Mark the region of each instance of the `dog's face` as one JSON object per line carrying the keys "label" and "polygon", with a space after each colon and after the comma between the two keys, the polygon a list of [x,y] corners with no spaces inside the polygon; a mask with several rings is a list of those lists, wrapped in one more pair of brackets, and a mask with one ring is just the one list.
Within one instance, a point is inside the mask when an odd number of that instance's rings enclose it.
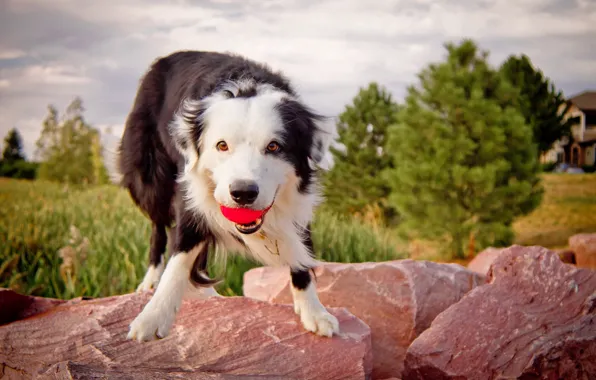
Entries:
{"label": "dog's face", "polygon": [[[175,122],[172,127],[179,146],[186,159],[186,175],[194,177],[193,186],[199,186],[198,177],[206,185],[208,193],[218,205],[230,208],[246,208],[254,210],[267,210],[272,207],[278,194],[290,191],[301,192],[309,191],[309,186],[313,176],[314,164],[319,163],[328,144],[329,132],[321,129],[317,125],[318,118],[288,94],[264,85],[256,86],[249,92],[245,87],[251,84],[244,84],[245,88],[239,85],[228,87],[194,105],[194,112],[187,109],[184,127]],[[255,233],[261,226],[264,218],[260,218],[246,225],[237,224],[236,229],[245,234]],[[248,92],[251,96],[239,96]]]}

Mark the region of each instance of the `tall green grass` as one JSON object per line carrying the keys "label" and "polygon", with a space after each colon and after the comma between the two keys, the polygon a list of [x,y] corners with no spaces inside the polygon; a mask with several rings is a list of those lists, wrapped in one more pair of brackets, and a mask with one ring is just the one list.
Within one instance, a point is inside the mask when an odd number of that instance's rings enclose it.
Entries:
{"label": "tall green grass", "polygon": [[[101,297],[132,292],[141,280],[146,269],[150,231],[150,223],[133,204],[128,194],[123,190],[111,185],[96,187],[72,187],[41,181],[24,181],[0,179],[0,287],[8,287],[25,294],[29,294],[66,299],[78,296]],[[375,230],[354,220],[319,212],[313,224],[313,239],[317,257],[324,261],[347,262],[379,261],[402,258],[388,232]],[[242,295],[242,276],[245,271],[258,265],[242,258],[233,256],[227,260],[224,280],[217,290],[226,295]],[[221,272],[221,268],[216,268],[216,273]]]}

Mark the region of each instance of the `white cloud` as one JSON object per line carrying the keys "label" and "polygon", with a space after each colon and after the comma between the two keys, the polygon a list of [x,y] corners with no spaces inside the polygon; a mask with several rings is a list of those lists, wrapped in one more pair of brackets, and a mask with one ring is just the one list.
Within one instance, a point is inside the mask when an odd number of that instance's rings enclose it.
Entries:
{"label": "white cloud", "polygon": [[19,58],[25,56],[26,54],[24,51],[16,49],[4,49],[0,48],[0,60],[6,60]]}
{"label": "white cloud", "polygon": [[[96,124],[122,126],[133,100],[139,79],[154,58],[182,49],[233,51],[266,62],[275,69],[281,69],[293,80],[307,102],[326,114],[337,114],[361,87],[374,80],[386,85],[398,100],[402,97],[407,85],[415,81],[415,75],[427,64],[444,56],[443,42],[469,36],[478,41],[481,48],[491,51],[491,62],[496,65],[509,54],[526,53],[567,95],[596,86],[596,70],[593,63],[596,59],[596,2],[588,0],[565,1],[549,0],[463,0],[458,3],[435,0],[406,1],[314,0],[179,1],[163,2],[136,0],[124,2],[78,2],[63,0],[49,3],[41,0],[12,1],[0,17],[0,62],[0,134],[5,134],[12,126],[27,126],[38,133],[48,103],[53,103],[62,110],[76,94],[84,98],[87,119]],[[28,132],[28,138],[36,138],[35,132]]]}
{"label": "white cloud", "polygon": [[48,66],[37,65],[28,67],[22,72],[22,76],[17,80],[21,80],[24,83],[38,85],[42,84],[49,85],[78,85],[91,83],[92,79],[84,75],[84,70],[76,67],[59,65],[55,66]]}

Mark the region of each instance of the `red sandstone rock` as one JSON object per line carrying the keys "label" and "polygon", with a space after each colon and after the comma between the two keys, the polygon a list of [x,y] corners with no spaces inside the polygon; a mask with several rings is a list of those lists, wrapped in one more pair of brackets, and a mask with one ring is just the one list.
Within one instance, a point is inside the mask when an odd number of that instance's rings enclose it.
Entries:
{"label": "red sandstone rock", "polygon": [[[482,276],[475,274],[456,264],[441,264],[423,261],[401,260],[380,263],[342,264],[328,263],[316,268],[316,273],[318,293],[322,303],[329,307],[344,307],[371,327],[372,334],[373,356],[373,380],[401,376],[406,351],[412,340],[428,327],[436,315],[457,301],[468,291],[484,281]],[[282,269],[267,267],[259,267],[246,272],[244,278],[244,294],[250,297],[278,303],[292,303],[289,271]]]}
{"label": "red sandstone rock", "polygon": [[589,234],[578,234],[569,238],[569,248],[575,252],[576,264],[578,267],[596,269],[596,233]]}
{"label": "red sandstone rock", "polygon": [[364,379],[369,377],[372,368],[370,328],[344,309],[328,309],[339,319],[341,334],[332,338],[320,337],[303,329],[291,306],[274,305],[243,297],[217,298],[206,300],[184,301],[170,335],[163,340],[141,343],[126,339],[129,324],[149,299],[150,295],[146,293],[63,303],[42,314],[0,326],[0,370],[10,378],[44,378],[72,379],[101,377],[135,379],[228,379],[273,378],[296,379]]}
{"label": "red sandstone rock", "polygon": [[[467,268],[472,271],[485,275],[490,271],[490,267],[496,258],[503,252],[507,250],[507,248],[500,248],[490,247],[477,254],[468,264]],[[568,249],[555,251],[558,255],[562,262],[575,265],[576,263],[575,255],[573,251]]]}
{"label": "red sandstone rock", "polygon": [[467,268],[472,271],[485,275],[487,274],[493,261],[495,260],[504,249],[501,248],[489,247],[480,252],[468,263]]}
{"label": "red sandstone rock", "polygon": [[421,334],[412,344],[408,350],[403,378],[408,380],[427,379],[480,379],[484,380],[497,379],[596,379],[596,271],[584,270],[562,263],[556,253],[541,247],[512,246],[500,254],[493,264],[489,277],[489,284],[474,289],[461,300],[437,316],[430,328]]}
{"label": "red sandstone rock", "polygon": [[42,313],[52,308],[65,302],[63,300],[39,297],[29,296],[19,294],[9,289],[0,288],[0,325]]}

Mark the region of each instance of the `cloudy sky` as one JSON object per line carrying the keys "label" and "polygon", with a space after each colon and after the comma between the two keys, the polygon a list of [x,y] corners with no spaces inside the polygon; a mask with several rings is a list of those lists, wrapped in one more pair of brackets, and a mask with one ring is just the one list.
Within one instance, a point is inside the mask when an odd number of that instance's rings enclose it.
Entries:
{"label": "cloudy sky", "polygon": [[0,0],[0,138],[11,128],[16,126],[24,136],[26,154],[30,157],[49,103],[63,110],[76,95],[83,97],[88,121],[104,130],[109,126],[114,136],[120,136],[125,118],[133,100],[139,78],[154,58],[182,49],[198,49],[236,52],[267,63],[274,68],[283,70],[296,84],[306,101],[328,115],[337,115],[362,86],[373,80],[384,84],[398,100],[403,98],[407,84],[415,82],[415,75],[423,66],[444,56],[443,43],[448,40],[457,41],[463,37],[471,37],[491,53],[490,61],[497,66],[508,54],[525,53],[569,96],[587,89],[596,89],[596,0],[379,0],[368,2],[364,0],[206,0],[202,1],[112,0]]}

